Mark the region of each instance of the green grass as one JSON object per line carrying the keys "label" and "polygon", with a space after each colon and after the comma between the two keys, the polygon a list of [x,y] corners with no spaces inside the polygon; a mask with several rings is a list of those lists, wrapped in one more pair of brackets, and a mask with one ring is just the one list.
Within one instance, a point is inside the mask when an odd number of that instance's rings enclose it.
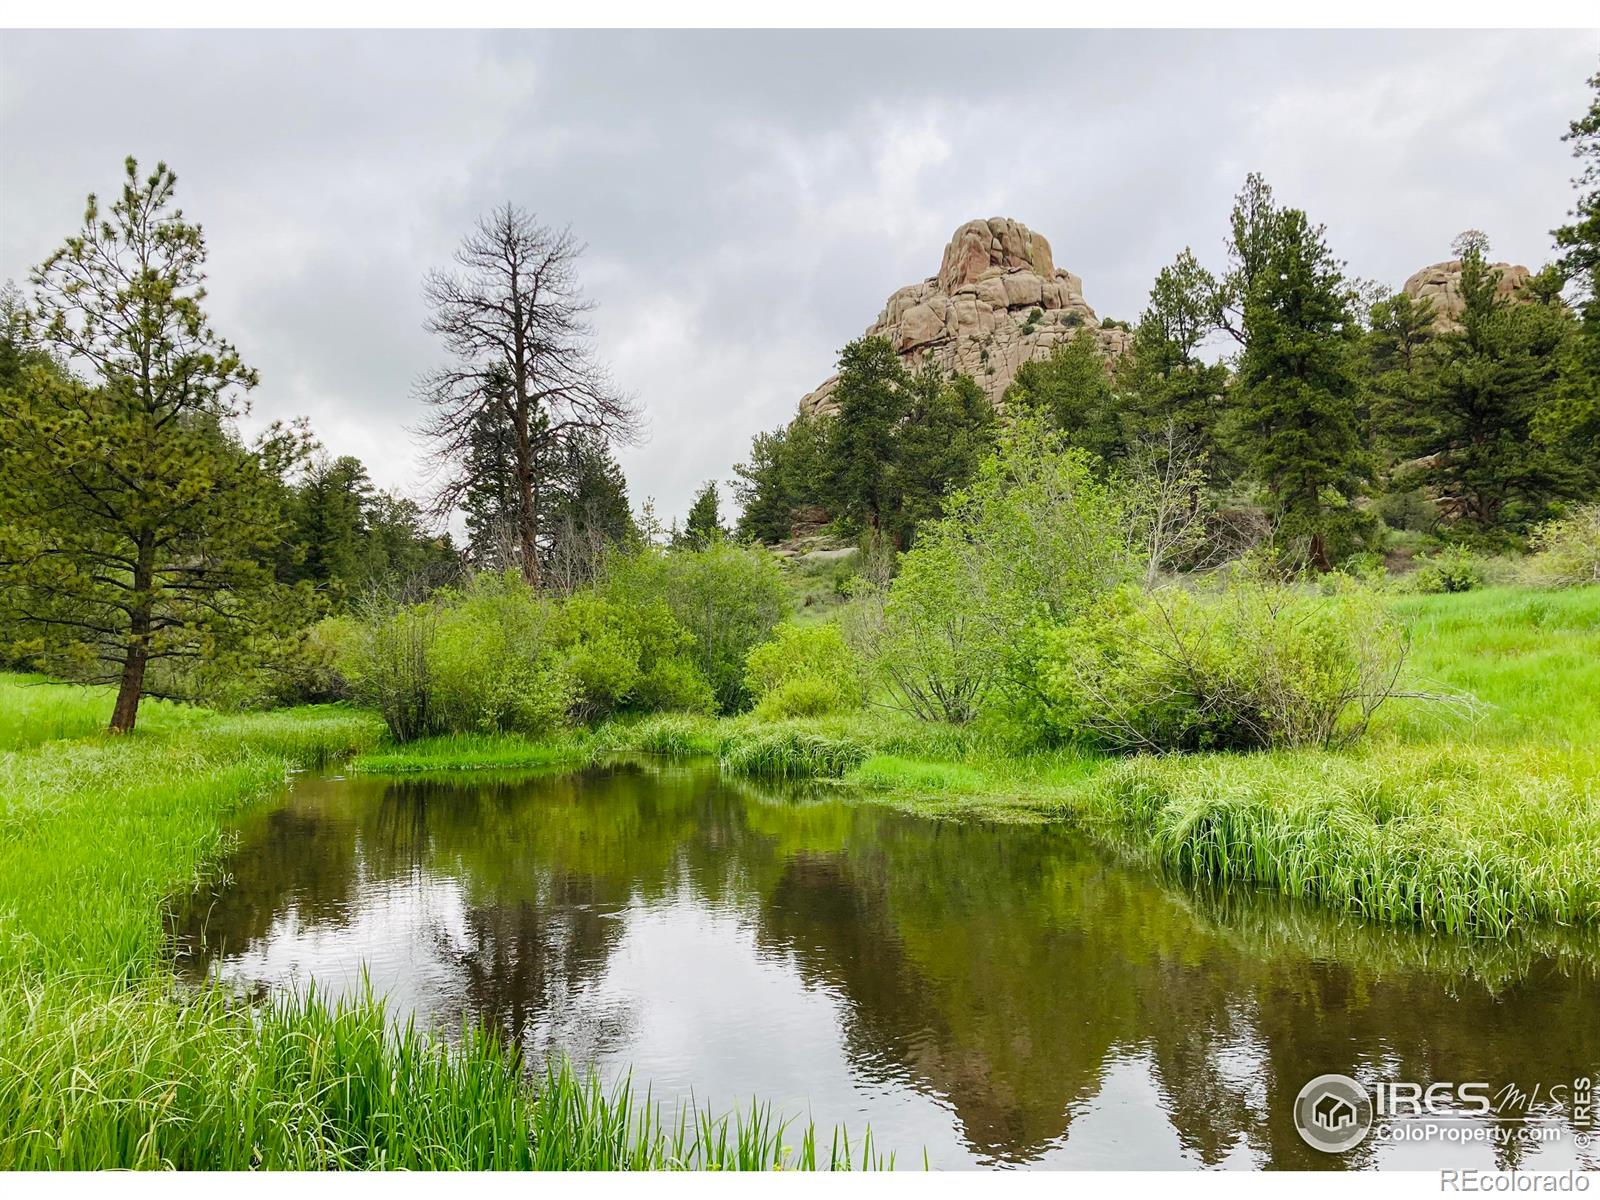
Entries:
{"label": "green grass", "polygon": [[[142,711],[139,731],[121,738],[98,732],[112,703],[108,690],[44,687],[34,678],[0,675],[0,710],[9,748],[0,752],[0,1114],[0,1169],[150,1167],[210,1169],[362,1167],[583,1169],[697,1167],[724,1169],[893,1165],[869,1144],[853,1147],[842,1134],[820,1152],[814,1128],[791,1131],[765,1107],[725,1117],[686,1107],[671,1122],[627,1084],[611,1091],[561,1065],[531,1083],[514,1053],[493,1037],[468,1029],[456,1049],[409,1027],[396,1032],[376,1001],[327,1006],[312,995],[251,1009],[216,989],[180,989],[164,967],[163,900],[193,887],[227,850],[229,814],[282,788],[291,771],[375,751],[382,725],[369,715],[333,706],[235,717],[161,704]],[[559,749],[455,738],[414,748],[413,762],[504,766],[550,762]]]}
{"label": "green grass", "polygon": [[387,744],[352,758],[348,769],[355,773],[388,774],[473,770],[508,770],[580,765],[594,757],[589,738],[576,733],[544,742],[535,742],[520,738],[492,735],[450,735],[420,740],[402,745]]}
{"label": "green grass", "polygon": [[469,1030],[454,1050],[408,1025],[395,1031],[377,1000],[327,1006],[314,999],[274,1001],[250,1013],[213,990],[180,1003],[151,983],[110,993],[26,983],[0,994],[1,1108],[8,1118],[0,1137],[0,1168],[13,1169],[169,1168],[214,1170],[371,1168],[592,1170],[694,1168],[753,1170],[894,1165],[868,1143],[854,1150],[842,1135],[820,1157],[814,1128],[792,1130],[765,1106],[723,1116],[687,1105],[665,1120],[660,1107],[626,1080],[610,1090],[558,1063],[530,1086],[515,1053],[493,1035]]}

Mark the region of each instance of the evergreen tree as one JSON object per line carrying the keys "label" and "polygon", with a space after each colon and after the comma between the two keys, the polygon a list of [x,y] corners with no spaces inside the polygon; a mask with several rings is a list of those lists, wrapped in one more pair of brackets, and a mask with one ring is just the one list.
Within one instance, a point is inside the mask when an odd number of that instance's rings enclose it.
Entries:
{"label": "evergreen tree", "polygon": [[626,478],[604,442],[596,439],[582,439],[574,450],[570,471],[553,510],[556,527],[573,531],[582,539],[610,547],[627,546],[638,539],[628,500]]}
{"label": "evergreen tree", "polygon": [[1419,398],[1429,425],[1429,455],[1423,475],[1439,496],[1441,507],[1478,533],[1515,532],[1546,515],[1549,501],[1573,485],[1572,472],[1559,455],[1533,437],[1534,425],[1553,399],[1559,355],[1569,320],[1558,307],[1511,301],[1497,293],[1501,273],[1485,262],[1486,246],[1478,236],[1462,244],[1461,298],[1464,306],[1457,326],[1435,338],[1436,369],[1429,375]]}
{"label": "evergreen tree", "polygon": [[306,446],[296,431],[275,426],[253,446],[244,446],[231,427],[257,377],[212,329],[202,309],[205,251],[202,231],[173,206],[176,176],[163,164],[143,180],[131,157],[119,198],[106,210],[90,195],[82,229],[34,271],[28,333],[66,363],[92,373],[93,381],[30,366],[16,389],[0,392],[0,602],[6,626],[33,634],[32,649],[43,662],[85,678],[118,684],[110,728],[118,733],[133,730],[152,662],[248,658],[269,650],[307,615],[306,595],[276,583],[272,567],[281,532],[281,477]]}
{"label": "evergreen tree", "polygon": [[780,426],[769,432],[759,432],[754,436],[747,461],[734,466],[734,494],[741,507],[737,530],[741,538],[775,543],[791,535],[796,504],[789,489],[785,463],[788,448],[789,426]]}
{"label": "evergreen tree", "polygon": [[520,494],[516,478],[516,430],[506,409],[491,404],[474,415],[468,436],[463,475],[466,480],[458,502],[465,518],[468,552],[474,563],[488,570],[502,570],[515,563]]}
{"label": "evergreen tree", "polygon": [[1359,333],[1352,310],[1352,298],[1340,266],[1326,246],[1323,228],[1311,226],[1301,210],[1274,210],[1269,229],[1252,235],[1252,255],[1257,255],[1244,305],[1235,445],[1248,471],[1263,487],[1282,539],[1305,542],[1309,564],[1320,570],[1330,569],[1335,553],[1348,548],[1364,521],[1352,506],[1373,474],[1357,418],[1359,383],[1356,343]]}
{"label": "evergreen tree", "polygon": [[287,546],[293,554],[278,575],[287,583],[307,581],[320,590],[332,590],[339,595],[368,577],[369,560],[367,514],[374,490],[364,464],[350,455],[331,460],[325,455],[312,459],[298,485],[292,489],[287,504],[289,523]]}
{"label": "evergreen tree", "polygon": [[884,528],[884,518],[896,511],[897,434],[907,410],[907,374],[889,342],[881,337],[865,337],[850,343],[842,350],[834,396],[836,411],[829,424],[827,508],[849,529],[877,531]]}
{"label": "evergreen tree", "polygon": [[1224,468],[1224,399],[1228,378],[1227,368],[1221,363],[1206,363],[1200,356],[1200,348],[1216,327],[1216,281],[1187,248],[1158,274],[1134,334],[1132,352],[1119,367],[1128,410],[1127,427],[1131,440],[1164,437],[1170,428],[1175,438],[1193,449],[1214,471]]}
{"label": "evergreen tree", "polygon": [[742,538],[776,543],[792,535],[797,516],[807,509],[826,507],[827,453],[830,418],[800,413],[787,425],[755,435],[748,460],[734,467],[734,493],[742,508],[737,530]]}
{"label": "evergreen tree", "polygon": [[931,357],[908,383],[909,409],[898,436],[895,453],[898,466],[896,485],[899,503],[893,534],[900,545],[910,545],[920,524],[943,515],[946,498],[970,482],[983,459],[993,450],[996,438],[995,409],[976,381],[963,373],[947,380]]}
{"label": "evergreen tree", "polygon": [[1280,243],[1282,212],[1276,204],[1272,190],[1260,173],[1251,172],[1236,197],[1230,220],[1230,235],[1228,243],[1228,269],[1218,287],[1212,307],[1216,326],[1230,335],[1242,346],[1247,346],[1251,333],[1247,310],[1249,301]]}
{"label": "evergreen tree", "polygon": [[675,547],[701,551],[727,535],[720,520],[718,487],[715,481],[707,481],[695,495],[682,530],[674,535]]}
{"label": "evergreen tree", "polygon": [[1563,252],[1558,268],[1572,284],[1579,319],[1576,331],[1563,350],[1554,400],[1535,419],[1535,432],[1574,464],[1576,477],[1587,490],[1600,489],[1600,72],[1588,81],[1596,94],[1587,112],[1572,123],[1563,139],[1571,143],[1574,155],[1585,165],[1574,182],[1580,193],[1571,222],[1554,231],[1557,244]]}
{"label": "evergreen tree", "polygon": [[1369,312],[1369,328],[1365,338],[1369,423],[1373,443],[1385,457],[1428,452],[1437,435],[1436,423],[1432,421],[1424,397],[1435,364],[1429,350],[1436,333],[1436,316],[1432,299],[1415,300],[1402,291],[1375,302]]}
{"label": "evergreen tree", "polygon": [[429,591],[455,577],[460,568],[460,558],[449,532],[433,533],[421,507],[411,498],[380,490],[375,492],[368,503],[365,516],[367,528],[366,563],[361,579],[365,586],[405,585],[410,589]]}
{"label": "evergreen tree", "polygon": [[1039,414],[1067,436],[1071,442],[1097,456],[1106,465],[1118,460],[1126,450],[1127,438],[1121,420],[1121,406],[1094,335],[1085,328],[1064,343],[1057,344],[1046,359],[1024,362],[1001,400],[1008,411],[1026,411]]}

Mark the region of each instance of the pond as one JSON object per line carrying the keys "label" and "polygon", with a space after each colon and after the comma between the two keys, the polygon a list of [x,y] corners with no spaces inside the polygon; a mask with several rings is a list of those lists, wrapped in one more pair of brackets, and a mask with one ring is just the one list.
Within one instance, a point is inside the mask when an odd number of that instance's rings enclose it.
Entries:
{"label": "pond", "polygon": [[[928,820],[825,789],[787,789],[725,778],[712,767],[627,763],[556,775],[301,779],[280,804],[250,812],[220,881],[178,905],[171,920],[179,971],[257,993],[315,985],[326,995],[360,991],[364,971],[395,1012],[451,1036],[466,1021],[487,1022],[521,1045],[531,1065],[563,1054],[613,1080],[628,1072],[665,1105],[690,1097],[721,1112],[765,1099],[782,1113],[872,1134],[905,1165],[999,1166],[1120,1168],[1600,1165],[1595,1113],[1573,1081],[1600,1076],[1600,988],[1593,954],[1550,937],[1533,944],[1471,943],[1376,927],[1263,896],[1206,896],[1092,848],[1064,827]],[[1311,1150],[1293,1124],[1294,1099],[1308,1079],[1331,1071],[1373,1081],[1482,1082],[1495,1094],[1493,1117],[1473,1116],[1471,1095],[1438,1094],[1438,1135],[1421,1142],[1376,1133],[1344,1155]]]}

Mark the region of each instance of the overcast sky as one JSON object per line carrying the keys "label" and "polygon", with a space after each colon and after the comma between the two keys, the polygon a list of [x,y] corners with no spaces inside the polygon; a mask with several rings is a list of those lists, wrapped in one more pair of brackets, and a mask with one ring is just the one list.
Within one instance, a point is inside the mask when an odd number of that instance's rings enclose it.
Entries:
{"label": "overcast sky", "polygon": [[126,153],[176,169],[182,207],[207,230],[213,322],[260,372],[256,419],[306,415],[331,451],[360,455],[380,485],[420,491],[411,381],[438,358],[422,328],[421,275],[446,260],[477,214],[510,199],[588,243],[580,274],[594,301],[599,353],[650,414],[648,441],[621,452],[635,505],[652,494],[662,514],[681,514],[701,480],[727,477],[757,431],[782,423],[898,287],[934,273],[948,235],[971,217],[1012,216],[1045,235],[1100,315],[1136,319],[1154,273],[1187,244],[1216,267],[1231,198],[1248,170],[1262,170],[1282,201],[1307,209],[1355,274],[1398,285],[1416,268],[1447,257],[1452,236],[1470,226],[1488,232],[1496,257],[1539,266],[1572,200],[1573,163],[1558,136],[1589,102],[1585,79],[1600,66],[1600,33],[1055,32],[1051,33],[632,33],[446,32],[0,33],[0,278],[19,279],[77,226],[87,191],[113,192]]}

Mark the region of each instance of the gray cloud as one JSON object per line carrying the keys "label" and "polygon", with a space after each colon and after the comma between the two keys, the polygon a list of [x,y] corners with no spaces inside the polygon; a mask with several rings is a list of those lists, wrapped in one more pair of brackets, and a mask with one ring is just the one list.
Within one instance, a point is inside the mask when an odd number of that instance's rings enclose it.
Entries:
{"label": "gray cloud", "polygon": [[0,33],[0,277],[20,278],[75,226],[86,191],[114,187],[124,154],[166,159],[179,173],[182,205],[208,229],[214,321],[262,372],[257,419],[306,414],[333,450],[361,454],[383,485],[419,488],[410,381],[436,357],[421,327],[420,274],[445,259],[475,215],[508,198],[576,231],[590,246],[583,268],[604,356],[651,413],[650,441],[621,454],[636,502],[654,494],[663,513],[682,512],[699,481],[728,475],[755,431],[781,423],[896,287],[932,273],[948,233],[972,216],[1012,215],[1047,235],[1101,314],[1136,318],[1154,272],[1186,244],[1216,262],[1230,199],[1247,170],[1263,170],[1283,200],[1307,208],[1357,275],[1394,283],[1447,253],[1451,237],[1466,226],[1486,229],[1499,256],[1538,265],[1571,201],[1572,162],[1557,137],[1584,106],[1600,43],[1596,32],[1492,33],[864,32],[650,33],[426,32]]}

